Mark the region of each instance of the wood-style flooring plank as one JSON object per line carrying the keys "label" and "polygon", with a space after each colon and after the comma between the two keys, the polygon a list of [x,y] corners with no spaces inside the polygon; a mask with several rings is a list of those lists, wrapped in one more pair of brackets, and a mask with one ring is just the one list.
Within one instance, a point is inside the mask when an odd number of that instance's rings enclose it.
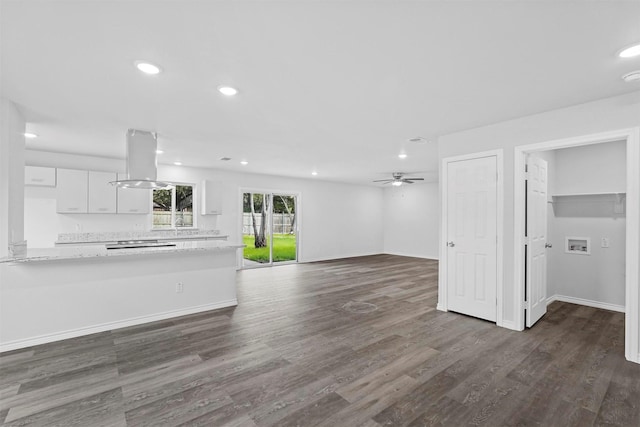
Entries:
{"label": "wood-style flooring plank", "polygon": [[234,427],[295,426],[492,426],[586,426],[597,425],[640,426],[640,366],[624,360],[624,314],[559,302],[549,305],[547,314],[532,328],[522,332],[498,328],[495,324],[452,312],[437,312],[438,261],[388,255],[371,256],[238,271],[238,306],[149,323],[0,354],[0,426],[229,426]]}

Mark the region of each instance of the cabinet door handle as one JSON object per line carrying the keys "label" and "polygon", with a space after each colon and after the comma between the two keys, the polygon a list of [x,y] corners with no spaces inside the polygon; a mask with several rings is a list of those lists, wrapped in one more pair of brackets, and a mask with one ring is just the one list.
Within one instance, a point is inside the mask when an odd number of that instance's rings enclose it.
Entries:
{"label": "cabinet door handle", "polygon": [[137,212],[140,210],[138,209],[129,209],[129,212]]}
{"label": "cabinet door handle", "polygon": [[77,207],[70,207],[66,209],[69,211],[77,211],[80,209]]}
{"label": "cabinet door handle", "polygon": [[42,178],[33,178],[32,177],[31,182],[42,182],[45,180]]}
{"label": "cabinet door handle", "polygon": [[548,243],[545,243],[545,248],[552,248],[552,244]]}
{"label": "cabinet door handle", "polygon": [[455,243],[452,241],[448,242],[447,241],[447,246],[450,247],[455,247]]}
{"label": "cabinet door handle", "polygon": [[108,211],[108,208],[104,207],[102,208],[98,208],[98,211],[104,212],[102,211]]}

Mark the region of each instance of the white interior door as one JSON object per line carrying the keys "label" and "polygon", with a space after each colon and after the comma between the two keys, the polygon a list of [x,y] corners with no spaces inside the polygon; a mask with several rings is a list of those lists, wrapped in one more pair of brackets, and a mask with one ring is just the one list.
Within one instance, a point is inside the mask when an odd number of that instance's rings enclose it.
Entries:
{"label": "white interior door", "polygon": [[447,163],[447,309],[491,321],[496,321],[497,307],[496,295],[497,289],[497,156],[491,156]]}
{"label": "white interior door", "polygon": [[525,282],[526,290],[526,326],[530,327],[534,324],[546,313],[547,303],[547,259],[546,255],[547,233],[547,161],[528,155],[527,162],[527,186],[526,197],[527,201],[526,222],[527,243],[526,248],[526,278]]}

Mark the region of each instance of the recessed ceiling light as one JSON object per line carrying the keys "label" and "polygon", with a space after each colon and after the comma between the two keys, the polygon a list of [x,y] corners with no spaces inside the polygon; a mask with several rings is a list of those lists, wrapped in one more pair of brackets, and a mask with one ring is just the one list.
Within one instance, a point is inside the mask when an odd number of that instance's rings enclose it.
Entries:
{"label": "recessed ceiling light", "polygon": [[318,172],[314,171],[313,171],[310,173],[314,176],[317,176],[318,174]]}
{"label": "recessed ceiling light", "polygon": [[25,132],[24,135],[24,137],[31,139],[37,138],[38,136],[37,134],[28,132]]}
{"label": "recessed ceiling light", "polygon": [[239,164],[244,165],[248,165],[248,161],[244,160],[243,160],[239,162],[241,163]]}
{"label": "recessed ceiling light", "polygon": [[238,90],[236,88],[228,86],[218,86],[218,91],[223,94],[227,96],[233,96],[237,94],[238,92]]}
{"label": "recessed ceiling light", "polygon": [[135,64],[138,69],[143,72],[147,74],[154,75],[160,73],[161,71],[160,67],[151,63],[143,61],[136,61]]}
{"label": "recessed ceiling light", "polygon": [[162,150],[158,149],[157,151],[156,149],[156,154],[162,154],[165,152]]}
{"label": "recessed ceiling light", "polygon": [[405,153],[400,153],[398,156],[398,158],[403,159],[407,158],[407,154]]}
{"label": "recessed ceiling light", "polygon": [[175,164],[173,165],[180,166],[182,165],[182,162],[177,161],[173,163]]}
{"label": "recessed ceiling light", "polygon": [[622,77],[623,80],[628,83],[640,81],[640,70],[636,70],[636,71],[631,72],[624,75]]}
{"label": "recessed ceiling light", "polygon": [[629,58],[633,57],[638,56],[640,55],[640,43],[625,48],[618,53],[618,56],[622,58]]}

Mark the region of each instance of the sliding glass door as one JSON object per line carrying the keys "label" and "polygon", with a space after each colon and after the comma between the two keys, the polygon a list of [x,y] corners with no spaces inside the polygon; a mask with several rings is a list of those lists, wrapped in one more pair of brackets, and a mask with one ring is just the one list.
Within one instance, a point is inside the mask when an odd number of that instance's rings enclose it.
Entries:
{"label": "sliding glass door", "polygon": [[243,192],[243,211],[242,226],[243,242],[246,246],[243,253],[243,268],[266,266],[297,261],[297,225],[296,221],[297,205],[297,199],[296,195],[286,194]]}
{"label": "sliding glass door", "polygon": [[296,206],[296,197],[292,195],[272,194],[272,262],[276,263],[291,262],[297,261]]}

